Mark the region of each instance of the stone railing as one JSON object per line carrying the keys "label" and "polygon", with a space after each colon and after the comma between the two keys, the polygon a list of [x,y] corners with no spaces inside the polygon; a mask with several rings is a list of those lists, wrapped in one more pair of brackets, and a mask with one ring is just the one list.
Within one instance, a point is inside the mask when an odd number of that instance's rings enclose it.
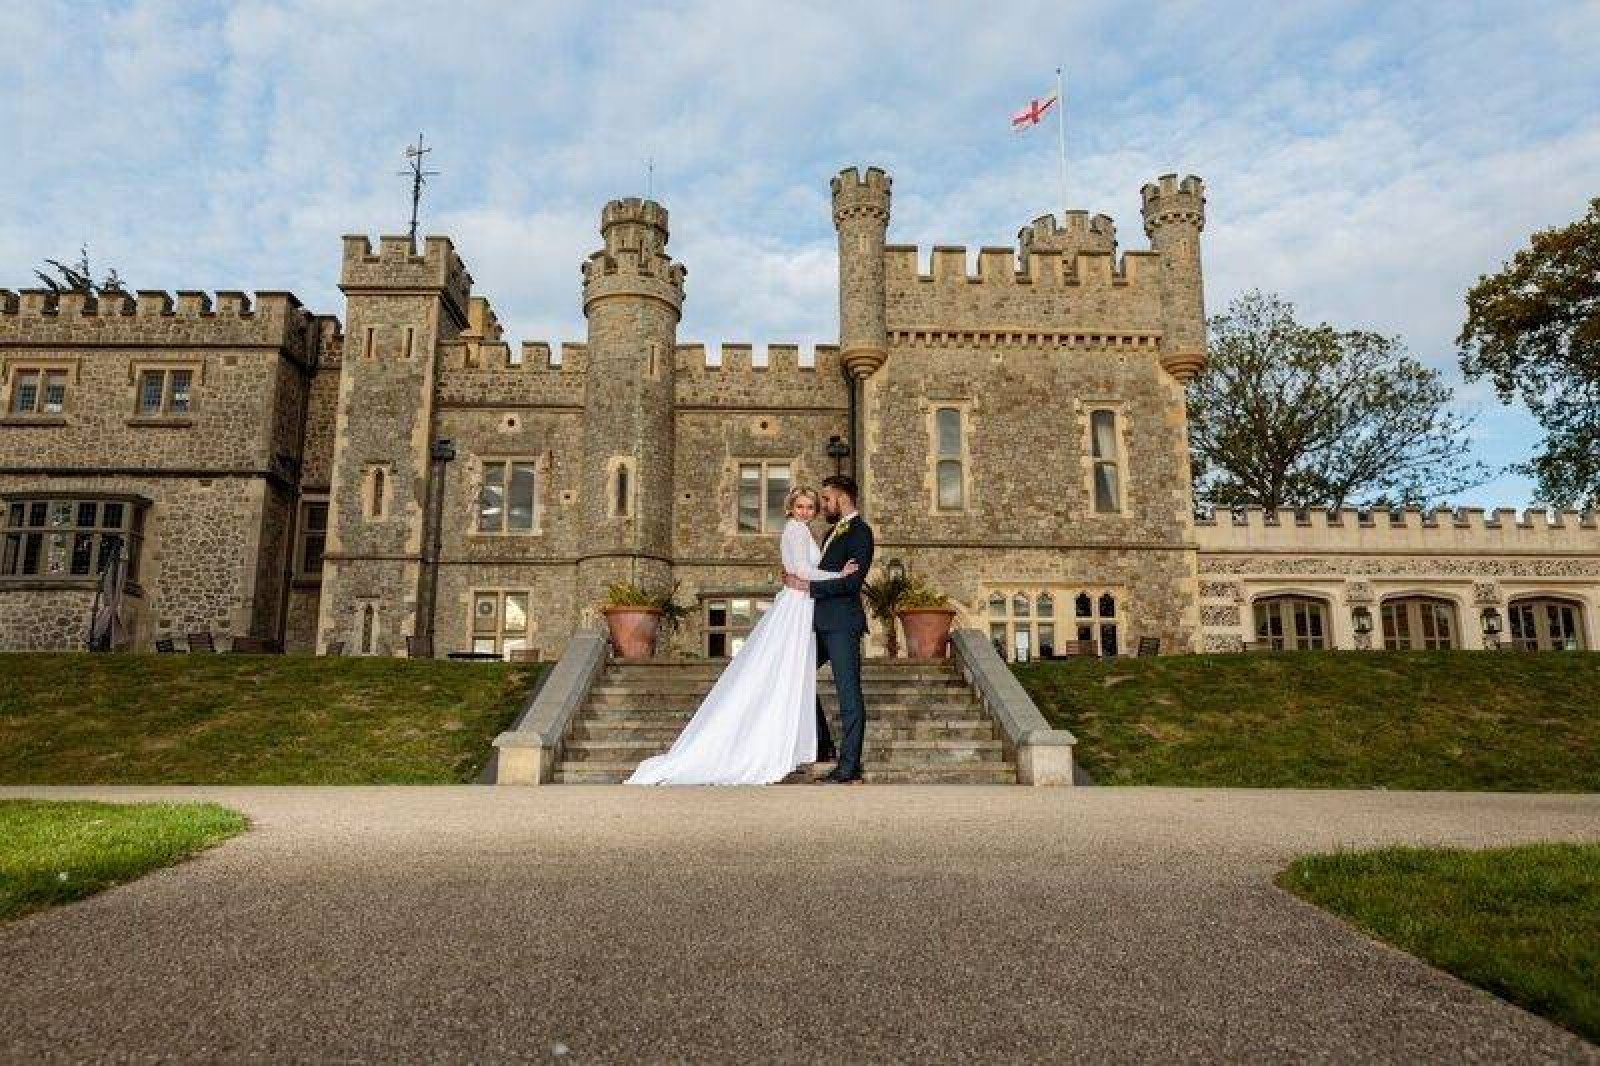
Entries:
{"label": "stone railing", "polygon": [[1074,748],[1077,740],[1070,732],[1052,728],[984,634],[976,629],[960,629],[952,634],[953,655],[958,667],[1001,729],[1006,748],[1015,758],[1018,783],[1037,786],[1074,784]]}
{"label": "stone railing", "polygon": [[497,752],[495,784],[539,785],[552,780],[561,745],[573,718],[582,706],[593,684],[604,668],[608,658],[608,640],[606,634],[598,630],[582,630],[571,638],[550,673],[529,704],[508,730],[498,735],[492,743]]}

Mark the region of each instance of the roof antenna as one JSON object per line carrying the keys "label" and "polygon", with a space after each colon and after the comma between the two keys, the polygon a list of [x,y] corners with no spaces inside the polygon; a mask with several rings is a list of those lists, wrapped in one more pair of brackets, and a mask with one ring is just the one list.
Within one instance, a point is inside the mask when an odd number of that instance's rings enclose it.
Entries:
{"label": "roof antenna", "polygon": [[398,176],[408,177],[412,178],[412,200],[409,233],[409,240],[414,248],[416,242],[418,225],[418,213],[423,188],[428,177],[439,175],[437,170],[425,170],[423,157],[432,151],[432,147],[424,147],[423,136],[420,132],[415,146],[408,146],[404,153],[410,165],[406,171],[397,172]]}

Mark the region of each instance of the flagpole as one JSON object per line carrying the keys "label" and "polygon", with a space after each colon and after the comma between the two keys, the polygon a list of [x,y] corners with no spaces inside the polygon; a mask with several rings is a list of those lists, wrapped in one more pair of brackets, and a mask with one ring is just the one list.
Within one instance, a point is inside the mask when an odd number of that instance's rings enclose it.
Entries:
{"label": "flagpole", "polygon": [[1064,119],[1065,105],[1063,76],[1061,67],[1056,68],[1058,84],[1057,91],[1058,137],[1061,195],[1063,215],[1063,224],[1065,224],[1065,213],[1070,207],[1067,196],[1067,170],[1065,148],[1065,123]]}

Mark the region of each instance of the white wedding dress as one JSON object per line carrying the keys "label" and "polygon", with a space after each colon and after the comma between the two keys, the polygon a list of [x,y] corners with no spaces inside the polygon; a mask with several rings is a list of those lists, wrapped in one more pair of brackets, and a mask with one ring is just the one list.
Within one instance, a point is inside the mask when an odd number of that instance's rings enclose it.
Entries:
{"label": "white wedding dress", "polygon": [[[809,595],[783,587],[723,671],[669,751],[643,761],[626,784],[765,784],[780,781],[799,765],[815,761],[817,740],[815,715],[816,639],[812,628],[813,602]],[[807,525],[792,517],[785,525],[780,541],[783,564],[786,571],[811,580],[834,578],[840,574],[816,569],[821,554]]]}

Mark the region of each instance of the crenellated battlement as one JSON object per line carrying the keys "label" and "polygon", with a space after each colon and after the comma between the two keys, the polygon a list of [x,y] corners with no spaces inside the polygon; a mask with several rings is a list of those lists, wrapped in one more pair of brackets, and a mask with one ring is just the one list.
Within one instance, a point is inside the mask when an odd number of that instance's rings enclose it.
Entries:
{"label": "crenellated battlement", "polygon": [[675,347],[677,373],[703,373],[714,375],[749,372],[779,376],[794,375],[814,376],[819,373],[837,375],[839,371],[838,346],[830,344],[803,345],[792,343],[771,343],[764,345],[736,342],[709,345],[698,342],[680,343]]}
{"label": "crenellated battlement", "polygon": [[669,214],[667,209],[656,201],[633,197],[609,201],[602,210],[601,227],[602,234],[613,226],[631,223],[647,226],[660,231],[665,235],[668,231]]}
{"label": "crenellated battlement", "polygon": [[518,346],[501,340],[478,340],[464,335],[438,344],[441,367],[454,371],[524,374],[581,374],[585,371],[587,346],[582,342],[563,342],[557,345],[544,341],[523,341]]}
{"label": "crenellated battlement", "polygon": [[842,169],[830,182],[835,225],[856,217],[867,217],[886,220],[888,216],[893,179],[880,168],[873,166],[863,171],[856,167]]}
{"label": "crenellated battlement", "polygon": [[1265,510],[1253,507],[1220,511],[1195,519],[1196,536],[1201,551],[1383,552],[1408,551],[1563,551],[1600,552],[1600,517],[1595,512],[1527,510],[1519,514],[1514,509],[1442,508],[1430,511],[1412,508],[1397,511],[1323,508]]}
{"label": "crenellated battlement", "polygon": [[912,245],[888,245],[884,252],[886,281],[891,288],[920,284],[926,286],[981,285],[1042,288],[1059,288],[1093,286],[1159,285],[1160,275],[1154,268],[1160,253],[1139,250],[1124,252],[1120,258],[1111,251],[1078,251],[1071,254],[1051,249],[1000,247],[979,248],[975,261],[965,246],[933,246],[924,260],[923,249]]}
{"label": "crenellated battlement", "polygon": [[1052,214],[1040,216],[1018,231],[1018,242],[1020,253],[1024,259],[1030,251],[1052,251],[1071,256],[1080,251],[1114,254],[1117,246],[1115,224],[1109,216],[1102,214],[1092,215],[1083,210],[1069,210],[1059,219]]}
{"label": "crenellated battlement", "polygon": [[1203,180],[1192,174],[1179,179],[1176,174],[1166,174],[1141,188],[1142,212],[1146,234],[1154,238],[1158,230],[1167,225],[1178,224],[1203,229],[1205,218],[1204,209],[1205,201]]}
{"label": "crenellated battlement", "polygon": [[196,290],[180,290],[173,294],[160,290],[139,290],[136,295],[117,293],[54,292],[46,289],[25,289],[18,293],[0,289],[0,314],[22,318],[49,318],[57,320],[151,318],[216,318],[249,319],[264,317],[283,319],[298,315],[309,319],[314,317],[291,292],[260,291],[253,297],[244,291],[220,290],[214,294]]}
{"label": "crenellated battlement", "polygon": [[408,236],[379,236],[376,250],[366,235],[344,235],[340,287],[345,293],[368,291],[425,289],[443,291],[459,315],[465,317],[473,280],[449,238],[438,236],[425,237],[420,253]]}

